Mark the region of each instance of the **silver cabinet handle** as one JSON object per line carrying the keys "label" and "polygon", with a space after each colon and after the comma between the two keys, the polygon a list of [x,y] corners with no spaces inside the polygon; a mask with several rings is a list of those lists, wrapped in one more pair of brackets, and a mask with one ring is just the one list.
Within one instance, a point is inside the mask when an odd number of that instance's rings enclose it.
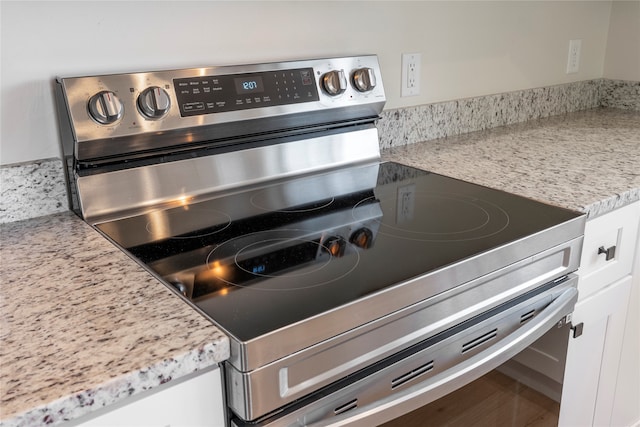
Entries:
{"label": "silver cabinet handle", "polygon": [[605,249],[604,246],[602,246],[598,248],[598,255],[603,254],[605,254],[605,260],[608,261],[614,258],[615,258],[616,247],[615,245]]}
{"label": "silver cabinet handle", "polygon": [[572,312],[577,300],[578,292],[575,288],[569,288],[561,294],[534,319],[492,346],[459,364],[432,377],[427,384],[417,384],[396,395],[392,395],[340,415],[313,423],[307,427],[330,427],[344,426],[355,427],[359,426],[368,427],[384,423],[421,407],[444,396],[469,383],[496,368],[529,346],[549,330],[564,317]]}

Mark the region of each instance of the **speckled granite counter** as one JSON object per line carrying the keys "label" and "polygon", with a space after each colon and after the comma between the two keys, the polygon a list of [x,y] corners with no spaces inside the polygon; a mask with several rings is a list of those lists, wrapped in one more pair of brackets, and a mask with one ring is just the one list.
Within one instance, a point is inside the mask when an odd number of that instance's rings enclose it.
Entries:
{"label": "speckled granite counter", "polygon": [[383,159],[396,161],[434,172],[492,187],[564,207],[585,212],[592,218],[640,199],[640,112],[614,109],[594,109],[451,137],[386,149],[383,153]]}
{"label": "speckled granite counter", "polygon": [[70,212],[1,225],[0,268],[0,424],[6,426],[52,425],[67,419],[72,419],[155,386],[216,364],[229,356],[229,341],[220,331],[99,234]]}

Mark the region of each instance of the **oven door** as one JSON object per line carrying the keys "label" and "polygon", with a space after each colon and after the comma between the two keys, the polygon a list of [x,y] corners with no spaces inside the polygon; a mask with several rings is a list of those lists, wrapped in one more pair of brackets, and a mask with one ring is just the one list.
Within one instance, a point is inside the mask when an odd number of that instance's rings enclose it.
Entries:
{"label": "oven door", "polygon": [[[542,417],[550,420],[550,425],[557,425],[566,351],[570,329],[570,315],[577,301],[576,276],[572,276],[537,294],[513,301],[439,334],[336,383],[321,392],[263,420],[246,424],[239,420],[232,420],[231,426],[257,425],[270,427],[283,426],[374,426],[388,423],[386,427],[398,426],[481,425],[508,425],[528,425],[521,417]],[[532,407],[533,415],[524,408],[529,403]]]}

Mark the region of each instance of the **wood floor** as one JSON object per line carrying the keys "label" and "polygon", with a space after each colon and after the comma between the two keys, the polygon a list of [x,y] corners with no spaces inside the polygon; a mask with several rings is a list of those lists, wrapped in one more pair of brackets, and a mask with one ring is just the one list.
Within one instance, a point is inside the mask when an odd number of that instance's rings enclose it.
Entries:
{"label": "wood floor", "polygon": [[559,403],[520,383],[494,370],[486,375],[451,394],[444,397],[426,406],[388,423],[382,427],[502,427],[537,427],[558,426]]}

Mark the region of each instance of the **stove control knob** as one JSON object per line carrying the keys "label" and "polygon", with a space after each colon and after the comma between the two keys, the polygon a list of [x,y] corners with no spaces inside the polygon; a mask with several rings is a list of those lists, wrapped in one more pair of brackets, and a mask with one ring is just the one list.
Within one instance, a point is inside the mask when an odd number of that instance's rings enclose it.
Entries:
{"label": "stove control knob", "polygon": [[109,125],[115,123],[122,117],[124,110],[123,104],[119,99],[114,92],[108,91],[103,91],[94,95],[89,99],[88,106],[89,113],[94,120],[103,125]]}
{"label": "stove control knob", "polygon": [[326,73],[322,76],[322,84],[323,88],[328,94],[332,96],[336,96],[342,93],[346,90],[347,84],[346,78],[343,70],[333,70]]}
{"label": "stove control knob", "polygon": [[157,86],[153,86],[146,89],[138,96],[138,106],[142,114],[147,118],[156,119],[160,118],[167,114],[170,108],[170,98],[167,92],[163,89]]}
{"label": "stove control knob", "polygon": [[373,234],[371,230],[365,227],[364,227],[357,230],[351,235],[350,240],[351,243],[363,249],[367,249],[371,247],[373,243]]}
{"label": "stove control knob", "polygon": [[352,78],[353,86],[360,92],[366,92],[372,90],[376,85],[376,80],[374,70],[371,68],[361,68],[354,71]]}

